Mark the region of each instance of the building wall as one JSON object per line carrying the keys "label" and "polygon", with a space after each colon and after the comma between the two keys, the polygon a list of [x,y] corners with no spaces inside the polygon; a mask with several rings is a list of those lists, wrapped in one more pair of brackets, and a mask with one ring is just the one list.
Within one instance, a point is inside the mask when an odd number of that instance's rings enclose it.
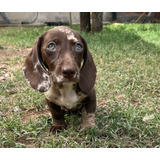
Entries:
{"label": "building wall", "polygon": [[[23,21],[27,22],[25,21],[32,22],[36,17],[37,17],[37,18],[34,24],[44,24],[46,22],[69,22],[69,12],[38,12],[38,18],[37,15],[37,12],[9,12],[5,12],[5,13],[9,20],[13,23],[21,23]],[[73,13],[72,14],[72,20],[74,23],[78,23],[79,21],[79,12],[75,12]],[[0,22],[4,22],[5,24],[5,22],[2,17],[1,15],[0,18]]]}

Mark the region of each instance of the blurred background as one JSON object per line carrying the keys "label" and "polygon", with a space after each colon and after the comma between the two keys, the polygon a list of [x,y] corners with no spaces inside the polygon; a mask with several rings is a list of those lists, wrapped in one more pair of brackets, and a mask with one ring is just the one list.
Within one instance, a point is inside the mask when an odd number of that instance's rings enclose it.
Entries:
{"label": "blurred background", "polygon": [[[22,25],[20,24],[29,25],[57,25],[80,24],[80,12],[0,12],[0,25]],[[103,24],[114,23],[159,23],[160,21],[160,12],[103,12]],[[92,16],[92,12],[90,12],[91,18]]]}

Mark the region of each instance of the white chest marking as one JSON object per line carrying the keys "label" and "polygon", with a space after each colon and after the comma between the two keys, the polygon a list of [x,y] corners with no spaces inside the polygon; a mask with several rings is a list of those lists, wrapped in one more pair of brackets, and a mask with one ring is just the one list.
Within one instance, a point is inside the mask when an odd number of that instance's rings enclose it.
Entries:
{"label": "white chest marking", "polygon": [[73,83],[63,83],[63,87],[62,88],[58,88],[57,86],[52,85],[50,89],[46,92],[45,93],[46,98],[50,101],[57,104],[58,105],[62,107],[65,106],[68,110],[76,108],[79,103],[80,105],[80,102],[87,96],[82,93],[80,95],[76,93],[75,89],[74,88]]}

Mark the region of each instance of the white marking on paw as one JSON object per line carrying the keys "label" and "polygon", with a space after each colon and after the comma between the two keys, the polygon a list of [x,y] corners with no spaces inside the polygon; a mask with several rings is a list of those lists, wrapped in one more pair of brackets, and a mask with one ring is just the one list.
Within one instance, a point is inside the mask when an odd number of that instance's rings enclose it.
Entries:
{"label": "white marking on paw", "polygon": [[95,126],[95,113],[87,113],[85,109],[83,109],[82,112],[82,120],[83,118],[82,128],[84,128],[86,126]]}

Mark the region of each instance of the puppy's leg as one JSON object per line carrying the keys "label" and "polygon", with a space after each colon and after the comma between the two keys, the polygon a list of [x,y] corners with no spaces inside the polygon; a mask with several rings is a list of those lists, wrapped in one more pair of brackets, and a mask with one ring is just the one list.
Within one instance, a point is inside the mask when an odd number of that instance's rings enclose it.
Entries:
{"label": "puppy's leg", "polygon": [[89,97],[86,98],[84,108],[83,106],[82,113],[82,125],[81,123],[80,128],[86,128],[95,126],[95,118],[96,102],[96,95],[94,89],[89,96]]}
{"label": "puppy's leg", "polygon": [[57,105],[53,103],[46,99],[47,103],[49,107],[49,109],[52,115],[53,120],[53,124],[50,129],[50,132],[52,132],[56,130],[62,130],[66,128],[66,126],[64,118],[64,111],[61,110],[60,106]]}

